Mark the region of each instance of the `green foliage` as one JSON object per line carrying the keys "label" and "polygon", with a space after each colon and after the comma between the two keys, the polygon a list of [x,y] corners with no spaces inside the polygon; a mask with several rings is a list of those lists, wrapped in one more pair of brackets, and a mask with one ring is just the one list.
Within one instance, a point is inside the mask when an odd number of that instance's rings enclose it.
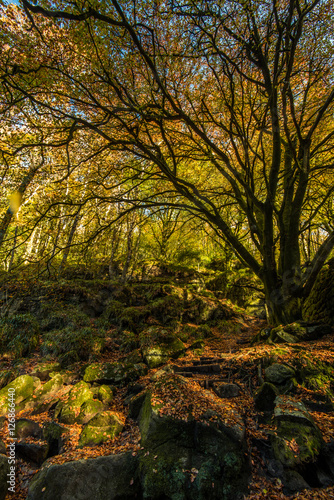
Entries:
{"label": "green foliage", "polygon": [[234,334],[238,335],[240,332],[241,328],[240,324],[234,322],[230,320],[220,320],[217,324],[217,330],[222,334]]}
{"label": "green foliage", "polygon": [[61,329],[68,326],[74,329],[89,326],[90,322],[89,317],[73,305],[69,305],[65,303],[55,303],[49,302],[43,306],[41,314],[42,318],[41,325],[41,331],[50,331],[56,329]]}
{"label": "green foliage", "polygon": [[44,335],[42,344],[41,345],[41,351],[44,356],[50,355],[57,358],[63,367],[78,361],[88,361],[95,355],[99,354],[102,350],[105,344],[105,335],[103,331],[90,327],[85,327],[78,329],[74,329],[69,326],[62,329],[53,331]]}
{"label": "green foliage", "polygon": [[20,314],[0,319],[0,352],[6,352],[11,354],[16,358],[28,356],[37,346],[39,342],[39,326],[35,317],[30,314]]}

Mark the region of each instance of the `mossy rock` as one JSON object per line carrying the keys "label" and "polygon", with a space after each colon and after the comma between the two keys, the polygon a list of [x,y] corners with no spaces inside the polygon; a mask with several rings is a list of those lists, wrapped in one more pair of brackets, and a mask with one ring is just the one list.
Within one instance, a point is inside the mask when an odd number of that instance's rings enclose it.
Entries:
{"label": "mossy rock", "polygon": [[47,441],[48,447],[48,457],[52,457],[61,453],[63,445],[67,435],[69,434],[69,429],[58,424],[52,421],[53,422],[45,422],[43,425],[43,439]]}
{"label": "mossy rock", "polygon": [[80,413],[76,419],[76,423],[83,424],[87,423],[88,421],[98,413],[102,412],[105,408],[105,406],[101,401],[93,400],[89,400],[84,402],[80,408]]}
{"label": "mossy rock", "polygon": [[[8,458],[4,455],[0,454],[0,500],[5,500],[5,498],[8,492],[8,487],[13,485],[7,483],[8,479],[8,475],[10,472],[10,467],[8,462]],[[15,490],[15,480],[14,482],[14,492]]]}
{"label": "mossy rock", "polygon": [[255,408],[259,411],[264,412],[269,411],[273,411],[275,406],[275,400],[279,393],[279,392],[275,385],[267,382],[264,382],[261,386],[256,393],[254,397],[255,404]]}
{"label": "mossy rock", "polygon": [[104,442],[112,440],[121,432],[124,426],[122,422],[114,412],[105,411],[95,415],[86,425],[83,430],[80,436],[79,441],[79,447],[90,446],[98,445]]}
{"label": "mossy rock", "polygon": [[275,385],[282,384],[286,383],[289,380],[293,378],[296,374],[295,370],[291,367],[284,364],[275,363],[268,367],[265,371],[265,379],[266,381]]}
{"label": "mossy rock", "polygon": [[0,375],[0,390],[14,380],[19,376],[19,370],[17,369],[6,369],[2,370],[1,368]]}
{"label": "mossy rock", "polygon": [[170,359],[176,359],[184,354],[186,350],[185,346],[181,340],[177,338],[170,341],[160,345],[143,349],[144,360],[150,369],[155,368],[164,364]]}
{"label": "mossy rock", "polygon": [[36,365],[34,369],[31,373],[32,376],[36,376],[42,381],[46,381],[50,378],[49,376],[53,373],[58,372],[62,369],[59,362],[51,362],[49,363],[40,363]]}
{"label": "mossy rock", "polygon": [[34,379],[29,375],[21,375],[9,384],[0,390],[0,416],[6,415],[8,410],[7,401],[9,389],[16,391],[13,392],[14,396],[15,404],[18,405],[32,395],[34,391]]}
{"label": "mossy rock", "polygon": [[327,363],[324,361],[313,356],[309,356],[308,354],[301,354],[294,361],[297,373],[297,379],[300,384],[308,389],[324,394],[330,398],[334,397],[333,391],[334,387],[334,368],[331,363]]}
{"label": "mossy rock", "polygon": [[304,302],[302,309],[302,316],[305,321],[313,322],[315,321],[334,326],[334,261],[332,258],[323,268],[319,274],[313,286],[310,294]]}
{"label": "mossy rock", "polygon": [[276,433],[271,435],[271,441],[276,459],[282,463],[284,467],[294,468],[304,464],[316,462],[324,444],[323,438],[319,429],[302,403],[289,398],[279,396],[276,399],[276,406],[274,412],[275,421],[277,425],[277,429]]}
{"label": "mossy rock", "polygon": [[[139,424],[143,449],[139,458],[143,492],[143,498],[157,499],[162,498],[202,500],[207,498],[229,500],[240,498],[246,493],[250,471],[246,450],[247,449],[244,426],[241,417],[233,414],[236,423],[230,425],[214,410],[203,413],[201,422],[197,420],[190,410],[186,420],[164,413],[164,408],[168,409],[180,401],[179,391],[191,391],[191,383],[182,377],[166,374],[164,378],[157,379],[146,394],[139,418]],[[216,401],[214,397],[207,395],[211,402],[211,398]]]}
{"label": "mossy rock", "polygon": [[113,399],[113,392],[111,388],[107,385],[101,385],[98,389],[97,396],[99,400],[100,401],[104,404],[110,404]]}
{"label": "mossy rock", "polygon": [[66,402],[59,402],[55,410],[55,417],[59,419],[59,421],[65,424],[71,424],[75,423],[79,415],[81,406],[86,402],[93,399],[93,393],[90,389],[89,385],[85,381],[80,381],[70,391]]}
{"label": "mossy rock", "polygon": [[62,387],[63,385],[63,379],[62,375],[58,373],[41,387],[36,390],[34,394],[40,403],[56,394]]}
{"label": "mossy rock", "polygon": [[34,421],[25,418],[21,418],[16,421],[15,426],[15,437],[19,438],[34,437],[40,439],[41,439],[42,435],[42,429],[38,423]]}
{"label": "mossy rock", "polygon": [[88,366],[85,370],[83,380],[86,382],[93,382],[101,384],[124,384],[139,378],[147,373],[147,368],[145,364],[141,363],[136,364],[119,362],[112,363],[95,363]]}
{"label": "mossy rock", "polygon": [[[85,459],[52,465],[46,464],[33,478],[29,486],[27,500],[59,500],[64,499],[79,500],[101,500],[112,499],[133,500],[140,497],[140,487],[138,473],[138,458],[129,453],[119,454]],[[4,489],[5,494],[8,489]]]}

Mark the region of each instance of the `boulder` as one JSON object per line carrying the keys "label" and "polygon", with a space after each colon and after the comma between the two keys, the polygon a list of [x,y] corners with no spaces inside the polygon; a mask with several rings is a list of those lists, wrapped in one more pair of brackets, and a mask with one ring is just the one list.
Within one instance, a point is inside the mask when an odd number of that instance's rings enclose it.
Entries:
{"label": "boulder", "polygon": [[25,418],[21,418],[16,421],[15,426],[15,434],[17,438],[21,438],[32,437],[39,439],[43,438],[42,437],[42,429],[38,423],[34,421]]}
{"label": "boulder", "polygon": [[0,368],[0,389],[1,389],[7,385],[15,379],[19,375],[18,370],[19,369],[10,369],[8,370],[1,367]]}
{"label": "boulder", "polygon": [[238,397],[240,393],[240,388],[237,384],[229,383],[214,383],[212,387],[213,387],[214,392],[221,398],[228,398],[226,399]]}
{"label": "boulder", "polygon": [[40,466],[47,458],[48,449],[47,445],[43,445],[32,443],[19,442],[21,443],[16,443],[15,450],[16,455],[21,458],[25,461],[34,463]]}
{"label": "boulder", "polygon": [[292,379],[295,375],[295,371],[292,367],[282,364],[274,363],[265,370],[265,380],[270,383],[275,384],[282,384],[286,383],[290,379]]}
{"label": "boulder", "polygon": [[43,439],[47,441],[48,447],[48,451],[47,456],[48,458],[56,455],[60,454],[64,443],[64,436],[69,433],[68,429],[52,421],[53,422],[45,422],[43,426]]}
{"label": "boulder", "polygon": [[306,481],[301,474],[294,470],[289,470],[289,469],[285,471],[283,478],[285,489],[288,494],[292,494],[302,490],[305,489],[310,489],[309,485]]}
{"label": "boulder", "polygon": [[256,393],[254,397],[255,404],[255,408],[259,411],[264,412],[269,411],[273,411],[275,406],[275,400],[279,392],[277,388],[272,384],[268,382],[264,382],[261,386]]}
{"label": "boulder", "polygon": [[111,388],[107,385],[101,385],[98,389],[97,396],[99,400],[100,401],[104,404],[110,404],[113,399],[113,392]]}
{"label": "boulder", "polygon": [[[237,412],[218,402],[215,396],[205,392],[198,402],[198,393],[190,382],[182,377],[166,374],[164,378],[160,377],[147,393],[140,414],[139,421],[142,449],[139,460],[143,492],[143,498],[157,499],[164,498],[191,499],[234,500],[242,497],[246,492],[250,472],[249,463],[246,453],[247,449],[244,424]],[[182,410],[187,409],[187,418],[180,417],[177,409],[182,400]],[[201,415],[195,414],[192,402],[197,396],[197,407],[202,409]]]}
{"label": "boulder", "polygon": [[36,376],[42,381],[46,381],[49,379],[49,375],[53,372],[59,372],[61,368],[60,363],[56,362],[51,362],[49,363],[39,363],[34,369],[31,373],[32,376]]}
{"label": "boulder", "polygon": [[0,454],[0,500],[5,500],[8,491],[8,487],[12,485],[7,483],[8,478],[7,474],[8,475],[10,471],[10,467],[8,463],[8,459],[7,456]]}
{"label": "boulder", "polygon": [[167,338],[165,342],[155,346],[143,348],[143,352],[144,360],[150,369],[155,368],[164,364],[170,359],[176,359],[185,353],[186,348],[182,341],[178,338],[174,338],[169,339]]}
{"label": "boulder", "polygon": [[61,374],[57,374],[53,377],[47,382],[42,386],[36,390],[34,394],[39,402],[42,402],[50,398],[54,395],[60,390],[63,385],[63,378]]}
{"label": "boulder", "polygon": [[145,390],[140,393],[132,396],[128,401],[129,409],[129,417],[135,419],[137,419],[139,415],[140,411],[145,400],[146,395],[146,391]]}
{"label": "boulder", "polygon": [[55,413],[55,417],[58,418],[61,423],[70,424],[75,423],[77,418],[79,415],[81,406],[86,402],[93,399],[93,393],[90,389],[89,385],[85,381],[80,381],[71,389],[68,395],[67,401],[65,403],[59,402],[56,408]]}
{"label": "boulder", "polygon": [[106,441],[113,440],[123,429],[124,425],[117,415],[114,413],[109,411],[105,411],[95,415],[94,417],[90,419],[84,428],[80,436],[79,441],[79,447],[92,446],[100,444]]}
{"label": "boulder", "polygon": [[0,441],[0,454],[5,455],[6,455],[7,451],[5,443],[1,440]]}
{"label": "boulder", "polygon": [[0,416],[7,415],[7,409],[8,411],[7,402],[8,393],[9,389],[14,389],[15,393],[15,404],[17,405],[24,401],[32,395],[34,391],[34,380],[32,376],[26,375],[21,375],[2,389],[0,391]]}
{"label": "boulder", "polygon": [[89,400],[84,402],[80,408],[80,412],[77,418],[76,419],[76,423],[83,424],[87,423],[90,419],[98,413],[103,411],[105,409],[105,405],[100,401],[96,400]]}
{"label": "boulder", "polygon": [[121,385],[139,378],[147,373],[147,368],[145,364],[141,363],[136,364],[120,362],[115,362],[113,363],[95,363],[90,365],[86,368],[83,380],[86,382],[93,382],[101,384],[119,384]]}
{"label": "boulder", "polygon": [[29,487],[27,500],[109,500],[133,500],[141,498],[140,493],[140,487],[137,473],[138,459],[130,453],[122,453],[124,454],[113,455],[68,462],[61,465],[53,465],[43,468],[33,479]]}
{"label": "boulder", "polygon": [[290,397],[284,397],[278,396],[276,399],[276,404],[274,412],[275,422],[277,426],[277,430],[275,434],[271,435],[271,440],[273,449],[276,459],[280,461],[284,467],[294,469],[301,465],[309,463],[315,463],[320,453],[324,443],[321,433],[303,404]]}

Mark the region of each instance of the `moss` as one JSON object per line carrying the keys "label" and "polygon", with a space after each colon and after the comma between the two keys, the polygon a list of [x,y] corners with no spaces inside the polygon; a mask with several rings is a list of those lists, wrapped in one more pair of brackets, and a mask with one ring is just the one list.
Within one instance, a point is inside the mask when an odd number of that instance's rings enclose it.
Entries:
{"label": "moss", "polygon": [[32,314],[20,314],[8,317],[0,320],[0,352],[9,352],[14,355],[15,358],[24,357],[28,356],[37,346],[39,342],[39,325],[37,320]]}
{"label": "moss", "polygon": [[49,301],[41,305],[41,330],[45,332],[62,329],[68,327],[75,329],[90,326],[90,318],[84,313],[79,310],[77,306],[69,304],[65,302],[53,302]]}
{"label": "moss", "polygon": [[83,376],[85,382],[92,382],[112,384],[121,384],[138,379],[141,376],[147,373],[147,368],[145,364],[141,363],[114,362],[115,363],[94,363],[85,368],[84,378]]}
{"label": "moss", "polygon": [[39,401],[42,401],[48,398],[53,394],[57,392],[63,385],[63,377],[59,374],[57,374],[47,382],[41,387],[36,390],[34,394]]}
{"label": "moss", "polygon": [[60,362],[63,367],[67,366],[72,363],[80,360],[84,361],[90,359],[92,355],[96,355],[101,352],[105,344],[105,332],[91,327],[85,327],[74,330],[70,327],[67,327],[61,330],[56,330],[44,335],[42,344],[41,345],[41,351],[44,356],[50,355],[56,357]]}
{"label": "moss", "polygon": [[280,461],[284,466],[293,468],[299,465],[314,462],[317,458],[321,450],[323,443],[322,437],[320,432],[317,428],[307,425],[298,424],[286,421],[281,424],[276,435],[272,435],[271,438],[273,449],[276,459]]}
{"label": "moss", "polygon": [[57,405],[55,411],[55,417],[59,419],[60,422],[67,424],[73,424],[76,420],[79,414],[79,409],[85,402],[93,399],[93,394],[86,382],[80,380],[71,390],[68,395],[66,402],[60,401]]}
{"label": "moss", "polygon": [[319,274],[313,286],[310,294],[303,304],[302,313],[303,319],[306,321],[316,321],[332,325],[334,325],[334,271],[333,258],[322,270]]}
{"label": "moss", "polygon": [[100,444],[106,441],[112,440],[121,432],[123,428],[123,424],[116,414],[109,412],[103,412],[94,416],[87,424],[84,428],[80,436],[79,441],[79,447],[92,446]]}
{"label": "moss", "polygon": [[97,396],[100,401],[105,404],[110,404],[113,399],[113,392],[111,388],[107,385],[101,385],[98,390]]}
{"label": "moss", "polygon": [[15,404],[17,405],[31,396],[32,396],[34,389],[34,380],[32,376],[26,375],[21,375],[9,384],[0,390],[0,416],[7,414],[8,404],[8,399],[9,389],[15,390],[14,396]]}

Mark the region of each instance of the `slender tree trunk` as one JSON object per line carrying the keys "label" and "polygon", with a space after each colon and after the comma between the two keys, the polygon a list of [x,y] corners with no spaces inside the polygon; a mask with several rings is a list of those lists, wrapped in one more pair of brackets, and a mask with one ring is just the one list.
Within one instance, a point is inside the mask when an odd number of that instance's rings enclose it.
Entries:
{"label": "slender tree trunk", "polygon": [[10,272],[11,271],[14,259],[15,252],[16,248],[17,238],[18,230],[18,226],[16,226],[15,231],[13,243],[13,247],[12,248],[10,260],[8,268],[8,272]]}
{"label": "slender tree trunk", "polygon": [[109,270],[108,268],[109,274],[109,278],[112,279],[116,277],[117,271],[116,273],[115,259],[119,245],[120,238],[119,235],[119,228],[115,227],[112,233],[112,246],[109,264]]}
{"label": "slender tree trunk", "polygon": [[67,241],[66,246],[63,253],[63,257],[58,270],[58,274],[61,274],[62,271],[66,265],[72,242],[76,229],[80,219],[80,216],[78,212],[73,222]]}
{"label": "slender tree trunk", "polygon": [[133,251],[133,237],[134,223],[130,223],[128,226],[127,243],[127,252],[126,259],[122,272],[122,282],[125,283],[126,281],[127,276],[128,272],[131,262]]}

